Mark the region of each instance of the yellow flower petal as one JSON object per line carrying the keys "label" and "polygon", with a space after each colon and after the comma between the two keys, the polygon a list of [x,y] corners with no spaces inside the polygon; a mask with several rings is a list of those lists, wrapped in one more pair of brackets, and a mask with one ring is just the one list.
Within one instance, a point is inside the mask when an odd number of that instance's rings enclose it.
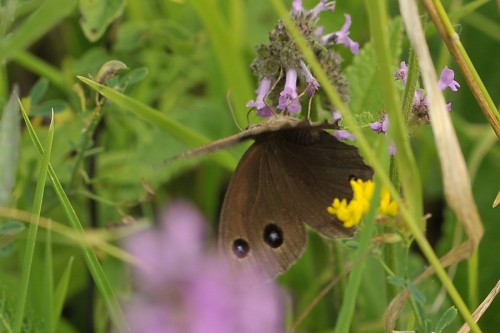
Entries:
{"label": "yellow flower petal", "polygon": [[398,210],[398,206],[396,202],[395,201],[391,201],[390,193],[387,188],[383,187],[381,190],[381,199],[379,209],[379,213],[385,215],[391,216],[393,217],[397,215]]}

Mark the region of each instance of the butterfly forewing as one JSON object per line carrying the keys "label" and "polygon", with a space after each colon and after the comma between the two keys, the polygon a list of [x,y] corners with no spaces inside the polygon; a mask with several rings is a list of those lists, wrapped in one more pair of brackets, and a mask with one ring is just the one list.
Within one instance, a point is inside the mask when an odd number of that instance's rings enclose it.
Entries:
{"label": "butterfly forewing", "polygon": [[304,132],[296,131],[282,136],[276,152],[277,158],[282,164],[281,173],[285,174],[289,184],[290,194],[302,222],[307,224],[324,236],[331,238],[351,236],[356,229],[351,228],[347,229],[332,215],[327,212],[327,208],[335,198],[348,200],[352,198],[352,191],[350,183],[351,178],[367,180],[372,178],[374,172],[363,161],[356,148],[341,142],[328,133],[321,130]]}

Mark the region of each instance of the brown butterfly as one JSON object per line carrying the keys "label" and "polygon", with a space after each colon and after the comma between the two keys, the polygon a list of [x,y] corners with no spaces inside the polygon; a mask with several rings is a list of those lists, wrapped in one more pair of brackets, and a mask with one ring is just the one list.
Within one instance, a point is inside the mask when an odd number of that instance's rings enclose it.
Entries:
{"label": "brown butterfly", "polygon": [[228,186],[221,212],[219,230],[219,246],[222,252],[228,256],[233,264],[242,268],[252,267],[269,277],[273,277],[287,270],[301,255],[307,243],[306,224],[326,238],[337,238],[353,236],[354,228],[345,228],[335,217],[326,211],[334,198],[352,198],[351,179],[371,179],[373,175],[372,169],[364,163],[356,148],[339,141],[324,129],[338,128],[336,124],[326,123],[313,123],[284,115],[276,114],[240,133],[233,136],[215,141],[208,145],[186,152],[178,157],[192,156],[230,146],[247,139],[255,140],[254,144],[248,149],[241,159]]}

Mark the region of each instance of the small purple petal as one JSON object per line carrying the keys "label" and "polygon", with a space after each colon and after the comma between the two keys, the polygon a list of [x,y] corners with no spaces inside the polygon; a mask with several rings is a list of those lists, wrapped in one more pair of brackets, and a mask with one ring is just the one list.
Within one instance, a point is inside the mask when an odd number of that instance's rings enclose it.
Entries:
{"label": "small purple petal", "polygon": [[267,106],[264,100],[268,93],[271,87],[271,80],[265,76],[261,81],[257,90],[256,89],[257,96],[256,100],[250,100],[246,105],[247,107],[251,107],[256,109],[259,116],[265,117],[269,116],[273,114],[272,110]]}
{"label": "small purple petal", "polygon": [[336,110],[335,111],[334,110],[332,114],[333,120],[335,120],[336,121],[342,119],[342,113],[341,115],[340,111]]}
{"label": "small purple petal", "polygon": [[399,71],[396,72],[394,76],[395,76],[396,80],[401,80],[404,86],[406,83],[408,73],[408,69],[405,62],[403,60],[400,64],[400,68]]}
{"label": "small purple petal", "polygon": [[316,28],[314,32],[314,35],[320,37],[318,36],[322,36],[324,32],[324,26],[320,26]]}
{"label": "small purple petal", "polygon": [[446,108],[449,113],[451,110],[451,103],[447,103],[449,104],[446,104]]}
{"label": "small purple petal", "polygon": [[332,135],[340,141],[349,140],[353,141],[355,140],[355,136],[353,134],[346,130],[338,130],[332,134]]}
{"label": "small purple petal", "polygon": [[309,70],[303,61],[300,61],[300,65],[303,73],[301,73],[305,76],[307,85],[307,93],[309,96],[313,96],[315,92],[319,89],[320,86],[319,83]]}
{"label": "small purple petal", "polygon": [[297,78],[297,71],[293,69],[288,69],[286,73],[286,79],[285,86],[283,90],[280,94],[279,101],[277,108],[284,111],[286,110],[291,113],[300,111],[301,107],[298,96],[296,88]]}
{"label": "small purple petal", "polygon": [[458,82],[454,80],[454,71],[450,69],[446,66],[442,71],[440,75],[440,80],[439,78],[438,84],[440,89],[443,90],[447,87],[448,87],[453,91],[457,91],[460,86]]}
{"label": "small purple petal", "polygon": [[[336,38],[336,44],[342,44],[346,47],[350,48],[351,52],[354,54],[359,54],[359,44],[348,37],[350,33],[349,29],[351,25],[351,16],[345,13],[346,22],[343,26],[340,31],[333,33]],[[322,42],[326,43],[333,37],[331,33],[322,37]]]}
{"label": "small purple petal", "polygon": [[292,12],[297,13],[302,12],[304,9],[302,4],[302,0],[294,0],[292,3]]}
{"label": "small purple petal", "polygon": [[377,122],[371,123],[369,124],[370,128],[374,131],[378,133],[383,133],[382,127],[382,123],[379,121],[375,121]]}
{"label": "small purple petal", "polygon": [[327,0],[320,0],[320,1],[311,11],[312,15],[314,16],[318,16],[322,11],[326,11],[326,10],[330,11],[334,11],[335,7],[335,1],[327,2]]}
{"label": "small purple petal", "polygon": [[423,90],[421,89],[416,89],[415,92],[413,102],[413,107],[419,108],[423,108],[427,109],[427,101],[425,96],[423,96]]}
{"label": "small purple petal", "polygon": [[389,125],[389,119],[388,115],[384,113],[380,118],[379,120],[373,123],[369,124],[370,128],[374,131],[378,133],[386,133],[388,129]]}

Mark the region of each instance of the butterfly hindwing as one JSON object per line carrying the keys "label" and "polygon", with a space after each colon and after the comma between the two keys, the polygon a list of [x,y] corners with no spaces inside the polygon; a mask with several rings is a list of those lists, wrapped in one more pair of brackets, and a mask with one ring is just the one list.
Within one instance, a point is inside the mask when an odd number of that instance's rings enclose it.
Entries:
{"label": "butterfly hindwing", "polygon": [[[287,184],[282,177],[277,177],[275,170],[281,167],[276,155],[272,154],[274,147],[273,142],[256,142],[249,148],[240,161],[228,187],[221,212],[219,231],[219,246],[235,266],[254,267],[272,277],[284,271],[299,258],[305,247],[307,239],[304,225],[300,220],[296,208],[290,202],[286,194],[287,190]],[[235,246],[239,244],[244,246],[246,241],[248,253],[235,253]]]}

